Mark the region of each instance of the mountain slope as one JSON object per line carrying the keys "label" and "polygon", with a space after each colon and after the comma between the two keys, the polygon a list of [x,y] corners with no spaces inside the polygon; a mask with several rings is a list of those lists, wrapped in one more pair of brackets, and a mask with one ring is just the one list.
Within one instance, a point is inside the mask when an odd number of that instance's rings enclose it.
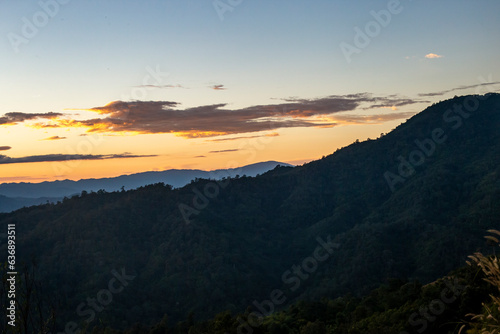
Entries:
{"label": "mountain slope", "polygon": [[126,292],[113,296],[113,304],[98,316],[120,327],[136,322],[151,323],[159,321],[166,312],[172,320],[183,319],[191,310],[206,317],[226,309],[240,311],[255,303],[270,299],[274,290],[281,290],[286,300],[281,307],[296,299],[317,299],[321,297],[364,293],[390,278],[409,278],[430,282],[464,263],[466,256],[484,245],[482,238],[485,229],[497,226],[500,207],[500,94],[492,94],[482,97],[460,97],[433,105],[381,138],[351,145],[323,159],[296,168],[280,167],[255,178],[243,177],[217,182],[204,179],[177,189],[158,184],[124,192],[90,194],[66,200],[58,205],[46,205],[0,215],[0,225],[17,222],[19,261],[37,255],[45,290],[66,296],[60,315],[66,320],[85,321],[74,311],[78,304],[107,286],[113,269],[125,271],[135,277],[126,288]]}

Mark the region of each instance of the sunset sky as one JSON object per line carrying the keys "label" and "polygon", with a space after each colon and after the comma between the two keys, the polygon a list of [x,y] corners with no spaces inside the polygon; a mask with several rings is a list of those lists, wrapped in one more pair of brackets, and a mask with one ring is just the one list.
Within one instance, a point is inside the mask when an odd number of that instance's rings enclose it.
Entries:
{"label": "sunset sky", "polygon": [[327,155],[357,139],[376,138],[433,103],[458,95],[477,93],[500,92],[500,2],[496,0],[401,0],[381,1],[313,0],[186,0],[140,1],[57,0],[23,1],[0,0],[0,182],[40,182],[48,180],[108,177],[153,170],[178,169],[214,169],[240,166],[270,160],[299,164]]}

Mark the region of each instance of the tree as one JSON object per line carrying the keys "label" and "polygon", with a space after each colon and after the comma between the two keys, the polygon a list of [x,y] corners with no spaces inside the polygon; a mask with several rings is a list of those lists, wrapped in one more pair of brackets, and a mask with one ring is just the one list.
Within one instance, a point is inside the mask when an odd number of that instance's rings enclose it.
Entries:
{"label": "tree", "polygon": [[303,334],[322,334],[326,333],[326,331],[325,324],[322,322],[317,320],[314,322],[309,322],[303,327],[301,329],[300,333]]}
{"label": "tree", "polygon": [[[477,252],[469,257],[473,262],[466,262],[470,265],[475,264],[482,270],[486,277],[483,279],[497,289],[497,295],[490,295],[491,299],[491,303],[487,304],[483,303],[483,314],[469,314],[472,318],[473,322],[472,324],[473,329],[467,331],[467,333],[496,334],[500,333],[500,262],[498,256],[486,256],[479,252]],[[484,237],[500,245],[498,238],[491,236]],[[488,230],[488,232],[500,236],[500,231],[494,230]],[[466,325],[463,325],[460,332],[464,329]]]}
{"label": "tree", "polygon": [[[48,301],[43,293],[42,285],[36,278],[37,266],[34,260],[31,267],[25,266],[15,277],[15,299],[7,298],[10,282],[6,279],[13,275],[7,275],[7,264],[1,266],[0,271],[2,279],[2,285],[0,291],[0,298],[3,310],[7,309],[9,301],[14,299],[16,307],[16,311],[15,328],[5,324],[5,328],[1,328],[1,333],[45,334],[55,331],[55,324],[56,320],[54,307]],[[7,332],[7,328],[12,329]]]}

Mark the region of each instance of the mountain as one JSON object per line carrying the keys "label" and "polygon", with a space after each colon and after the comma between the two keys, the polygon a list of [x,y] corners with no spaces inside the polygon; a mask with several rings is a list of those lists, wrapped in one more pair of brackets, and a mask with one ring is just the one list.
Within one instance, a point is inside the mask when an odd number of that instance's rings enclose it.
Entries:
{"label": "mountain", "polygon": [[43,197],[35,198],[11,197],[13,198],[0,195],[0,212],[10,212],[19,209],[19,208],[33,206],[43,204],[49,202],[56,202],[62,198]]}
{"label": "mountain", "polygon": [[0,212],[9,212],[25,206],[42,204],[46,202],[56,202],[66,196],[71,196],[79,194],[83,191],[91,192],[92,191],[104,190],[110,192],[119,190],[123,187],[127,190],[136,188],[150,184],[162,182],[171,185],[176,188],[181,187],[198,178],[211,178],[220,179],[224,177],[249,176],[256,176],[274,168],[279,165],[284,166],[293,166],[285,163],[273,161],[261,162],[237,168],[208,171],[198,170],[180,170],[174,169],[158,172],[153,171],[119,176],[119,177],[95,179],[84,179],[77,181],[66,180],[58,181],[35,183],[6,183],[0,184]]}
{"label": "mountain", "polygon": [[[482,96],[462,96],[432,105],[379,139],[353,143],[320,160],[297,167],[278,167],[257,177],[238,177],[217,181],[202,178],[177,190],[160,183],[129,191],[88,193],[66,199],[61,204],[47,204],[0,215],[1,231],[6,231],[5,224],[16,223],[18,262],[28,263],[35,256],[42,293],[56,299],[57,313],[62,324],[67,321],[99,323],[97,319],[122,329],[134,323],[154,324],[165,315],[173,322],[184,319],[192,312],[202,320],[225,310],[242,312],[249,307],[256,309],[281,309],[298,300],[317,300],[351,294],[359,297],[393,278],[408,279],[429,283],[464,264],[467,256],[477,250],[490,253],[492,249],[483,240],[486,229],[497,227],[500,211],[500,94],[489,94]],[[97,296],[104,302],[104,292],[113,288],[112,303],[93,312],[85,302]],[[1,244],[0,254],[7,252],[6,245]],[[117,277],[121,278],[121,289],[116,288]]]}

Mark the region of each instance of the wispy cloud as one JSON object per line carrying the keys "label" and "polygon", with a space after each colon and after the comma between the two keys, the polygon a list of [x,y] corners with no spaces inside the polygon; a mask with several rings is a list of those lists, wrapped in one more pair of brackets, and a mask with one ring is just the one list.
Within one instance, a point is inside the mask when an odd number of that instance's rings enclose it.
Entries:
{"label": "wispy cloud", "polygon": [[225,90],[227,89],[223,86],[225,85],[220,84],[218,85],[216,85],[210,86],[211,89],[216,90]]}
{"label": "wispy cloud", "polygon": [[209,153],[211,154],[218,153],[222,153],[235,152],[240,150],[238,149],[227,149],[225,150],[210,151]]}
{"label": "wispy cloud", "polygon": [[21,179],[22,181],[21,182],[31,181],[29,182],[38,181],[46,181],[46,177],[34,177],[31,175],[17,175],[19,176],[7,177],[0,177],[0,182],[3,183],[12,182],[19,182]]}
{"label": "wispy cloud", "polygon": [[84,155],[76,154],[68,155],[60,154],[38,155],[19,157],[15,158],[4,155],[0,155],[0,164],[13,164],[22,163],[45,162],[65,161],[76,160],[103,160],[112,159],[129,158],[150,157],[154,157],[157,155],[135,155],[128,153],[124,153],[122,154],[96,155]]}
{"label": "wispy cloud", "polygon": [[51,112],[45,113],[31,113],[15,112],[11,112],[6,114],[0,118],[0,125],[14,125],[18,123],[21,123],[25,121],[39,119],[54,119],[63,115],[64,114]]}
{"label": "wispy cloud", "polygon": [[452,92],[481,87],[485,86],[489,86],[500,85],[500,82],[496,82],[482,83],[473,85],[463,86],[456,87],[448,90],[438,91],[439,92],[424,93],[418,94],[418,96],[423,97],[428,97],[441,96]]}
{"label": "wispy cloud", "polygon": [[67,137],[53,136],[50,137],[42,139],[43,140],[60,140],[67,139]]}
{"label": "wispy cloud", "polygon": [[0,151],[4,151],[9,150],[13,147],[7,146],[0,146]]}
{"label": "wispy cloud", "polygon": [[425,54],[425,58],[430,59],[434,59],[443,58],[444,56],[432,53],[430,53],[426,55]]}
{"label": "wispy cloud", "polygon": [[336,115],[332,117],[332,119],[343,124],[378,124],[390,121],[401,119],[406,119],[416,114],[418,112],[400,112],[398,113],[379,114],[371,115]]}
{"label": "wispy cloud", "polygon": [[389,96],[385,97],[377,98],[374,103],[362,108],[364,110],[379,108],[386,108],[394,110],[397,110],[397,107],[400,107],[417,103],[430,103],[430,101],[421,100],[417,100],[409,98],[403,98],[395,96]]}
{"label": "wispy cloud", "polygon": [[279,133],[274,132],[274,133],[260,135],[248,136],[242,136],[227,138],[213,139],[207,140],[205,141],[215,142],[230,141],[244,139],[249,139],[263,137],[272,137],[279,136]]}
{"label": "wispy cloud", "polygon": [[179,84],[173,85],[174,84],[170,84],[168,85],[144,85],[136,86],[134,87],[141,88],[147,88],[160,89],[177,88],[186,88]]}

